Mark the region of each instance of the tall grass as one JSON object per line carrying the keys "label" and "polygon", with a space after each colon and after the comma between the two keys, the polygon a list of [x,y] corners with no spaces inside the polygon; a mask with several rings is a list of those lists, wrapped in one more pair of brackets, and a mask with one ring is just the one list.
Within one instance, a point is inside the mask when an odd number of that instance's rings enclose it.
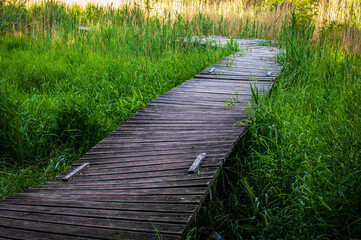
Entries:
{"label": "tall grass", "polygon": [[359,197],[361,193],[360,183],[361,179],[361,134],[360,130],[361,118],[361,75],[359,70],[361,66],[361,56],[348,51],[342,50],[325,39],[314,40],[314,28],[308,28],[301,24],[295,14],[284,27],[279,37],[281,45],[287,52],[283,57],[284,70],[275,84],[271,94],[266,96],[254,96],[261,99],[250,111],[252,116],[249,120],[248,134],[242,140],[234,154],[228,161],[214,187],[217,198],[203,207],[198,218],[198,225],[205,225],[228,239],[357,239],[361,233],[361,202]]}
{"label": "tall grass", "polygon": [[232,48],[220,48],[194,43],[183,43],[179,37],[191,36],[191,32],[182,25],[190,23],[181,19],[173,21],[146,16],[145,12],[135,7],[126,7],[119,9],[98,7],[90,4],[84,9],[77,6],[70,7],[52,0],[28,7],[22,2],[11,2],[1,6],[1,11],[6,13],[1,20],[0,51],[0,128],[1,198],[45,180],[64,170],[64,168],[125,121],[148,102],[191,77],[223,56],[230,55]]}
{"label": "tall grass", "polygon": [[[1,179],[2,197],[41,182],[58,173],[100,139],[128,118],[151,99],[190,77],[222,56],[230,53],[231,48],[225,50],[180,42],[178,37],[215,34],[278,40],[287,53],[280,57],[285,67],[269,96],[254,96],[261,100],[249,110],[251,116],[247,134],[241,141],[232,158],[228,160],[214,186],[215,201],[205,204],[197,218],[197,226],[203,225],[229,239],[356,239],[361,233],[360,173],[361,169],[360,160],[360,65],[361,59],[360,2],[355,0],[283,1],[264,0],[196,1],[181,0],[135,1],[130,0],[105,8],[93,5],[74,5],[70,7],[53,1],[32,5],[34,3],[0,1],[0,87]],[[195,227],[190,238],[203,238]]]}
{"label": "tall grass", "polygon": [[[275,39],[282,28],[282,21],[289,17],[292,11],[298,11],[303,15],[307,15],[313,12],[311,20],[315,23],[316,31],[314,35],[316,39],[327,33],[328,39],[355,52],[361,53],[361,2],[357,0],[244,0],[133,0],[117,1],[107,0],[63,0],[70,4],[79,4],[85,8],[89,2],[105,6],[121,7],[128,6],[137,6],[149,16],[160,18],[166,17],[175,20],[181,18],[193,23],[186,27],[192,29],[192,34],[198,34],[200,29],[206,30],[205,33],[212,34],[217,34],[247,37],[255,37],[271,39]],[[192,21],[198,18],[202,18],[202,21]]]}

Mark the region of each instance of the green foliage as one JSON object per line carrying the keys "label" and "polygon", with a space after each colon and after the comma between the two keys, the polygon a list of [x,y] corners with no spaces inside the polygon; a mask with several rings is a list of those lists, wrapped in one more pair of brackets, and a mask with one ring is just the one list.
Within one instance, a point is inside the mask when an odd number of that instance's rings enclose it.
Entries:
{"label": "green foliage", "polygon": [[[235,28],[240,37],[263,37],[278,34],[278,28],[246,16],[240,21],[233,21],[222,17],[217,21],[211,16],[201,13],[189,20],[180,13],[173,23],[167,13],[158,19],[136,7],[126,7],[119,9],[105,8],[89,5],[84,9],[76,5],[68,7],[53,0],[27,8],[24,1],[0,1],[0,185],[2,198],[48,180],[61,172],[94,144],[125,121],[150,100],[191,77],[220,58],[236,50],[231,47],[220,49],[198,42],[179,41],[180,37],[207,34],[229,35]],[[228,159],[213,187],[214,201],[202,207],[196,226],[190,233],[189,239],[203,237],[196,231],[198,226],[206,225],[228,239],[348,239],[357,238],[361,231],[360,187],[361,110],[360,57],[341,50],[329,43],[339,41],[343,23],[330,21],[321,26],[321,41],[314,42],[314,30],[315,0],[293,1],[295,11],[290,22],[286,22],[278,40],[287,52],[278,56],[285,68],[269,96],[260,96],[256,88],[252,89],[255,102],[247,134],[241,141],[232,158]],[[287,1],[246,1],[250,4],[276,9]],[[353,14],[350,22],[357,22],[357,16]]]}
{"label": "green foliage", "polygon": [[0,0],[0,34],[7,32],[22,26],[23,23],[26,22],[28,12],[25,5],[26,4],[26,0],[16,0],[10,1],[4,0]]}
{"label": "green foliage", "polygon": [[270,8],[280,7],[283,5],[288,4],[293,6],[295,17],[296,15],[297,21],[301,24],[298,26],[302,26],[305,28],[311,28],[315,26],[314,18],[318,13],[319,0],[261,0],[263,1],[258,1],[255,3],[253,3],[256,11],[263,10]]}
{"label": "green foliage", "polygon": [[[24,19],[13,16],[11,23],[16,28],[2,25],[0,39],[0,145],[1,198],[51,178],[125,121],[151,100],[193,76],[222,57],[234,51],[231,47],[222,49],[198,43],[187,43],[180,41],[180,37],[191,36],[190,32],[182,26],[191,24],[182,18],[174,22],[148,17],[139,9],[126,7],[121,9],[105,8],[89,5],[84,10],[76,5],[72,7],[53,1],[49,1],[27,8],[15,2],[0,10],[15,13],[17,8],[24,9],[27,15]],[[87,24],[87,29],[79,29],[79,24]],[[27,174],[31,175],[28,181],[21,177]]]}
{"label": "green foliage", "polygon": [[318,4],[319,0],[294,0],[294,2],[296,14],[297,19],[300,23],[299,27],[302,26],[307,28],[312,27],[314,27],[314,16],[316,16],[318,12]]}
{"label": "green foliage", "polygon": [[280,36],[281,44],[285,48],[284,63],[285,69],[275,84],[271,94],[260,98],[256,93],[258,104],[252,111],[253,115],[249,120],[248,132],[239,145],[239,149],[227,162],[214,187],[217,199],[203,207],[197,224],[209,226],[227,239],[306,239],[357,239],[361,233],[361,204],[360,200],[361,166],[361,134],[360,130],[361,112],[360,56],[343,51],[325,41],[316,43],[311,39],[312,35],[303,35],[303,28],[294,22],[286,26]]}

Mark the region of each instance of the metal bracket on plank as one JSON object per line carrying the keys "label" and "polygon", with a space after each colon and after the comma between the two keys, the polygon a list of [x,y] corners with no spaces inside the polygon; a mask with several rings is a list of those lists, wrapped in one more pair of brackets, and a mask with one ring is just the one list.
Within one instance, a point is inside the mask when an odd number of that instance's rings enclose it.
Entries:
{"label": "metal bracket on plank", "polygon": [[194,174],[199,168],[201,163],[205,158],[206,157],[206,153],[202,153],[200,154],[199,154],[193,163],[188,170],[188,174]]}
{"label": "metal bracket on plank", "polygon": [[87,162],[85,163],[84,163],[80,166],[78,167],[61,179],[64,182],[69,182],[74,176],[78,174],[84,170],[91,165],[89,164],[91,163]]}

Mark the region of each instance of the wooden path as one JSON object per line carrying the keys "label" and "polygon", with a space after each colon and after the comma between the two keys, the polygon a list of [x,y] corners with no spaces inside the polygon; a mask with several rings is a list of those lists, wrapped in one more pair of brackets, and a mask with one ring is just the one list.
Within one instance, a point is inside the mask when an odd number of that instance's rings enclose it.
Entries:
{"label": "wooden path", "polygon": [[[23,239],[156,239],[155,228],[159,231],[164,239],[182,239],[186,236],[189,226],[193,223],[195,214],[203,203],[224,161],[246,128],[236,122],[246,118],[244,109],[251,96],[250,81],[262,92],[267,92],[283,67],[275,65],[276,48],[259,44],[259,40],[238,39],[241,51],[222,60],[216,64],[207,68],[199,74],[151,102],[110,135],[95,146],[57,179],[14,195],[0,202],[0,238]],[[188,174],[188,169],[201,152],[208,154],[195,174]],[[82,172],[67,182],[60,180],[84,163],[90,163]],[[236,95],[238,100],[230,111],[225,106],[225,102]],[[217,39],[223,43],[227,41],[224,37]]]}

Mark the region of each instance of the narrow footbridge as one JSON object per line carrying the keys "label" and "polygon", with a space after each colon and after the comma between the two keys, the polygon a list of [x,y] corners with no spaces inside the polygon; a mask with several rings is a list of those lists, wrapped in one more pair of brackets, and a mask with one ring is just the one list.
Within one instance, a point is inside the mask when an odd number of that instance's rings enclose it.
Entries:
{"label": "narrow footbridge", "polygon": [[[248,39],[237,39],[240,51],[207,68],[196,76],[152,101],[116,130],[96,145],[65,172],[52,181],[14,195],[0,202],[0,238],[11,239],[157,239],[157,233],[164,239],[184,239],[195,216],[206,197],[226,158],[245,130],[245,126],[239,123],[246,118],[246,106],[252,97],[251,84],[262,94],[268,92],[282,68],[275,63],[277,51],[276,47],[266,46],[262,40]],[[199,168],[189,169],[198,157],[200,161]],[[224,37],[215,37],[215,40],[223,44],[229,40]]]}

